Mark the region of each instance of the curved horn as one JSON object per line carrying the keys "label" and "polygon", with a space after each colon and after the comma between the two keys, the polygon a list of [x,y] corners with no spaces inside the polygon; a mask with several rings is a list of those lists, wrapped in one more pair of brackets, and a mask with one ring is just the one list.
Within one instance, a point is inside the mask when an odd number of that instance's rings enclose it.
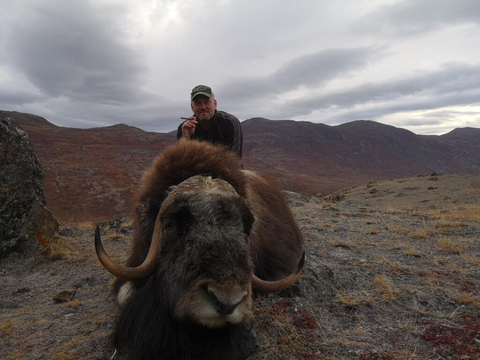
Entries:
{"label": "curved horn", "polygon": [[95,232],[95,247],[98,258],[105,268],[115,276],[124,280],[131,281],[147,277],[153,272],[159,252],[161,248],[161,235],[160,212],[156,219],[155,226],[153,232],[151,244],[147,255],[143,263],[136,267],[127,267],[119,264],[112,260],[106,253],[101,242],[99,226],[97,225]]}
{"label": "curved horn", "polygon": [[297,281],[301,275],[304,269],[305,261],[305,252],[303,252],[301,260],[299,262],[296,272],[283,279],[276,281],[266,281],[259,278],[254,274],[252,274],[252,286],[255,291],[262,293],[275,293],[280,292],[287,289]]}

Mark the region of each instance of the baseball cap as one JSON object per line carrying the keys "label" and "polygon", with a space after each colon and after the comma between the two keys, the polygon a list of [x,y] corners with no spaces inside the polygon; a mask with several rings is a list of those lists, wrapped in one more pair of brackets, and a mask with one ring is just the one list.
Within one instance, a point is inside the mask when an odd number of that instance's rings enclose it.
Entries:
{"label": "baseball cap", "polygon": [[192,100],[198,95],[202,95],[206,96],[210,98],[214,96],[214,93],[213,93],[211,88],[207,86],[203,85],[198,85],[192,89],[191,96],[191,100]]}

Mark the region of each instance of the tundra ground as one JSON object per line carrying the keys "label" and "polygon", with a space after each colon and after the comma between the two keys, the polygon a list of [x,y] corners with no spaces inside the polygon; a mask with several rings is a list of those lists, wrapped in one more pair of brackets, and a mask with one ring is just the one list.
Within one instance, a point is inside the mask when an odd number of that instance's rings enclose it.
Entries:
{"label": "tundra ground", "polygon": [[[368,184],[344,190],[323,198],[308,198],[292,193],[287,193],[292,209],[306,240],[307,264],[305,272],[298,284],[281,294],[256,296],[255,301],[255,328],[258,348],[250,360],[271,359],[356,359],[367,360],[414,359],[480,359],[480,175],[434,175]],[[123,359],[110,344],[110,337],[118,310],[110,285],[112,277],[97,260],[93,249],[93,223],[61,227],[61,238],[53,244],[41,244],[41,250],[35,256],[15,255],[0,261],[0,353],[2,359]],[[102,224],[106,251],[119,261],[126,260],[132,236],[131,222],[125,219]]]}

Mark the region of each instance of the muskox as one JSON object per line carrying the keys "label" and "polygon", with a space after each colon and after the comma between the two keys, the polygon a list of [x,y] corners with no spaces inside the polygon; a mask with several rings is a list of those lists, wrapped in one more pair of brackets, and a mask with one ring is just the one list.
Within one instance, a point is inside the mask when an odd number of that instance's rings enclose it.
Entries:
{"label": "muskox", "polygon": [[260,174],[242,169],[241,162],[234,153],[222,147],[203,142],[180,140],[156,159],[152,167],[144,174],[143,183],[137,198],[134,240],[130,258],[125,267],[116,263],[103,250],[97,225],[95,244],[98,256],[104,267],[118,278],[116,285],[121,311],[114,333],[114,342],[120,347],[126,347],[131,357],[138,359],[237,359],[246,357],[244,344],[251,344],[252,311],[252,292],[278,292],[287,289],[300,277],[304,264],[304,257],[302,236],[282,193],[272,180]]}

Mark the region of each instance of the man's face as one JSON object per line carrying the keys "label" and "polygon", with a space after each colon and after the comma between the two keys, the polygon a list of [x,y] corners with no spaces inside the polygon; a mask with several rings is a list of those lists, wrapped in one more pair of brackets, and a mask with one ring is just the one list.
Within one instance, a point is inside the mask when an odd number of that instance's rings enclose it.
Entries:
{"label": "man's face", "polygon": [[209,98],[203,95],[197,95],[191,102],[191,107],[193,112],[195,116],[198,121],[209,120],[214,116],[217,106],[217,102],[215,99]]}

